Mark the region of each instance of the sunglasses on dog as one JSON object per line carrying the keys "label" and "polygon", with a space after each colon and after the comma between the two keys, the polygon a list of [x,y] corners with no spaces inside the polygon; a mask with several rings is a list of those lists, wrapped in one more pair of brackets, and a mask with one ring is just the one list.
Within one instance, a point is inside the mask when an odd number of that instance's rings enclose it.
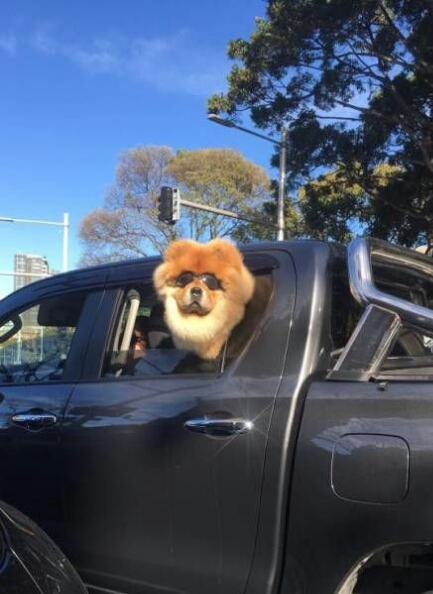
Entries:
{"label": "sunglasses on dog", "polygon": [[221,285],[217,278],[213,275],[209,273],[197,274],[190,272],[183,272],[176,280],[176,286],[183,288],[192,282],[197,279],[204,284],[210,290],[216,290],[221,289]]}

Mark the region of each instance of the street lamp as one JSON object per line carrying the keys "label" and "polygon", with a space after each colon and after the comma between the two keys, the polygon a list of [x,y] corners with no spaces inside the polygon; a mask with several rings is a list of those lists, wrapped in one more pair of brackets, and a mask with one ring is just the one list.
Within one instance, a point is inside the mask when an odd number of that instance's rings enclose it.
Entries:
{"label": "street lamp", "polygon": [[69,219],[69,214],[64,212],[63,218],[63,222],[54,222],[42,220],[22,219],[6,217],[0,217],[0,222],[11,222],[40,224],[44,225],[48,225],[63,226],[63,261],[62,263],[63,271],[67,271],[68,267],[68,253]]}
{"label": "street lamp", "polygon": [[278,229],[277,234],[277,240],[284,240],[285,225],[284,210],[286,175],[286,161],[287,139],[287,128],[283,125],[280,132],[281,136],[279,141],[271,137],[259,133],[244,127],[236,124],[230,120],[221,117],[216,114],[212,113],[207,116],[208,120],[226,127],[234,128],[252,135],[272,143],[279,147],[279,188],[278,195],[277,218],[277,225]]}

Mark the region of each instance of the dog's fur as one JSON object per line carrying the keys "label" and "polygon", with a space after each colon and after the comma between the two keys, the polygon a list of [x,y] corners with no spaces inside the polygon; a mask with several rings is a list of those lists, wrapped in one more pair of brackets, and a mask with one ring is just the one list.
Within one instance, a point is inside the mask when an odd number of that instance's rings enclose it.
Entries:
{"label": "dog's fur", "polygon": [[[241,253],[232,243],[223,239],[214,239],[205,244],[189,240],[178,240],[171,243],[165,252],[163,262],[156,268],[153,278],[156,291],[165,306],[165,320],[171,332],[176,347],[192,351],[202,359],[211,360],[217,357],[233,329],[243,318],[246,306],[253,296],[255,281],[254,277],[244,265]],[[221,289],[211,290],[197,277],[185,287],[176,286],[177,279],[183,272],[191,272],[197,275],[206,273],[214,275],[220,283]],[[195,288],[200,288],[199,296],[190,291]]]}

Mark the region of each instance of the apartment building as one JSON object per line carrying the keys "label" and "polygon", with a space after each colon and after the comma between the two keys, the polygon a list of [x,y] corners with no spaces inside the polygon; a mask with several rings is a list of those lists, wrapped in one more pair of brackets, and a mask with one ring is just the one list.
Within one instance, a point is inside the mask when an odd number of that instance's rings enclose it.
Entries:
{"label": "apartment building", "polygon": [[18,253],[14,255],[14,270],[15,274],[14,279],[14,290],[18,289],[36,280],[43,278],[49,274],[49,265],[47,260],[45,257],[38,255]]}

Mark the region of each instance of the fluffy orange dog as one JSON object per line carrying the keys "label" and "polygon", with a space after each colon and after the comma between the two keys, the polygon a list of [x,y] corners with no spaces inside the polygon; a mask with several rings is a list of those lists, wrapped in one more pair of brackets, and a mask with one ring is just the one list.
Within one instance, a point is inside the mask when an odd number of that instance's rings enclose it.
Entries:
{"label": "fluffy orange dog", "polygon": [[164,261],[155,270],[153,279],[155,288],[160,298],[165,303],[165,318],[172,335],[176,347],[194,352],[203,359],[213,359],[217,357],[233,329],[243,318],[246,305],[254,294],[254,278],[243,263],[242,256],[236,247],[228,241],[221,239],[215,239],[203,244],[190,240],[178,240],[171,243],[164,254]]}

